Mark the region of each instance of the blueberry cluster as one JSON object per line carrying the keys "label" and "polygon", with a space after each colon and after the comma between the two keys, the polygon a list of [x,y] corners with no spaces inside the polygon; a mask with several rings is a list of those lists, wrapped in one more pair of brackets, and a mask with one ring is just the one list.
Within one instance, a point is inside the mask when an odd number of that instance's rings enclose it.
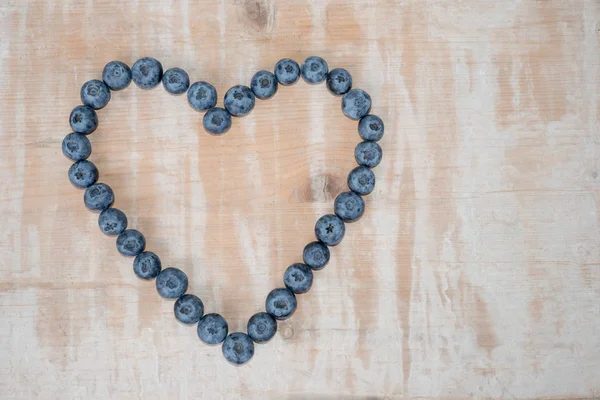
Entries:
{"label": "blueberry cluster", "polygon": [[[364,213],[365,203],[362,197],[372,192],[375,184],[375,176],[371,169],[381,162],[382,150],[378,143],[384,132],[384,123],[378,116],[370,114],[371,98],[364,90],[352,88],[352,77],[346,69],[338,68],[329,71],[327,62],[320,57],[310,56],[300,65],[288,57],[275,64],[274,73],[264,70],[257,72],[252,78],[249,86],[237,85],[228,90],[224,97],[224,108],[216,107],[217,91],[210,83],[199,81],[191,84],[187,73],[182,68],[171,68],[164,72],[162,65],[158,60],[148,57],[141,58],[130,67],[121,61],[111,61],[104,68],[101,80],[90,80],[82,86],[80,94],[83,105],[75,106],[68,120],[73,131],[63,139],[62,148],[63,154],[74,162],[68,172],[69,179],[75,187],[84,189],[84,204],[91,211],[99,212],[98,225],[103,234],[116,237],[117,251],[125,256],[134,257],[133,270],[137,277],[146,280],[155,279],[156,289],[161,297],[174,300],[174,315],[179,322],[188,325],[197,324],[197,333],[200,340],[211,345],[222,344],[222,353],[229,362],[238,365],[248,362],[254,354],[254,343],[264,343],[273,338],[277,331],[277,321],[291,317],[297,306],[296,295],[308,292],[313,282],[313,271],[323,270],[330,258],[330,247],[340,243],[345,233],[345,223],[357,221]],[[203,124],[206,131],[212,134],[221,135],[230,129],[233,118],[248,115],[255,106],[255,99],[266,100],[275,96],[279,85],[288,86],[297,82],[301,76],[308,84],[316,85],[325,82],[329,93],[342,97],[341,110],[349,119],[358,120],[358,132],[363,141],[355,147],[355,158],[358,166],[349,173],[347,181],[349,190],[338,195],[334,202],[334,213],[319,217],[314,228],[316,240],[306,245],[302,253],[303,262],[290,265],[284,273],[283,287],[272,290],[266,297],[265,311],[254,314],[248,321],[246,333],[239,332],[229,333],[227,321],[218,313],[204,314],[204,305],[199,297],[187,293],[189,277],[180,269],[171,267],[163,269],[160,258],[154,253],[146,250],[146,240],[142,233],[134,229],[128,229],[128,221],[125,213],[114,207],[115,195],[109,185],[99,182],[99,171],[88,158],[93,150],[87,136],[98,128],[97,111],[107,105],[111,98],[111,92],[126,89],[132,81],[141,89],[151,89],[162,83],[166,91],[174,96],[186,93],[188,102],[195,111],[204,111]]]}

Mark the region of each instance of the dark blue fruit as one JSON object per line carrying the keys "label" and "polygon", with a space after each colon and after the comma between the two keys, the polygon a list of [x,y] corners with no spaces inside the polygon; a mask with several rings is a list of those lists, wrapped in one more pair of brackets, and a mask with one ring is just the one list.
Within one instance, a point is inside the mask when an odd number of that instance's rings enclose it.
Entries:
{"label": "dark blue fruit", "polygon": [[327,246],[320,242],[316,241],[310,243],[306,245],[303,251],[303,257],[304,263],[314,270],[320,270],[324,268],[328,262],[330,258],[330,252]]}
{"label": "dark blue fruit", "polygon": [[98,224],[100,228],[103,233],[110,236],[119,235],[127,228],[128,221],[126,215],[120,210],[116,208],[111,207],[101,212],[98,219]]}
{"label": "dark blue fruit", "polygon": [[68,170],[68,175],[69,179],[74,186],[80,188],[86,188],[90,186],[95,183],[98,179],[99,174],[98,170],[95,165],[91,162],[87,160],[83,160],[74,163]]}
{"label": "dark blue fruit", "polygon": [[160,273],[161,269],[161,262],[159,257],[155,253],[148,251],[144,251],[136,256],[133,263],[133,270],[137,277],[148,280],[156,277]]}
{"label": "dark blue fruit", "polygon": [[174,313],[177,320],[182,323],[187,324],[193,324],[198,323],[200,319],[204,313],[204,306],[201,300],[196,296],[192,294],[185,294],[178,298],[174,305]]}
{"label": "dark blue fruit", "polygon": [[384,133],[384,124],[380,117],[370,114],[361,118],[358,127],[358,131],[360,136],[363,140],[370,141],[379,141],[382,137]]}
{"label": "dark blue fruit", "polygon": [[290,317],[294,312],[297,306],[297,301],[295,296],[288,288],[278,288],[271,291],[268,295],[266,301],[266,311],[276,319],[279,320],[284,320]]}
{"label": "dark blue fruit", "polygon": [[213,85],[207,82],[201,81],[200,82],[196,82],[191,85],[187,93],[188,102],[193,109],[197,111],[203,111],[208,110],[212,108],[216,105],[217,99],[217,92]]}
{"label": "dark blue fruit", "polygon": [[342,68],[335,68],[328,73],[326,80],[326,85],[331,94],[338,95],[342,95],[346,93],[351,89],[352,85],[352,78],[349,72]]}
{"label": "dark blue fruit", "polygon": [[82,103],[94,109],[100,109],[104,107],[111,99],[111,95],[109,87],[102,81],[94,79],[87,82],[83,85],[80,91],[80,95]]}
{"label": "dark blue fruit", "polygon": [[114,193],[111,188],[107,185],[103,183],[95,183],[87,188],[84,194],[84,201],[85,205],[89,210],[94,211],[102,211],[112,206],[115,200]]}
{"label": "dark blue fruit", "polygon": [[198,336],[204,343],[214,345],[223,342],[227,336],[228,330],[228,325],[225,319],[220,314],[212,313],[204,316],[200,320],[197,327],[197,332]]}
{"label": "dark blue fruit", "polygon": [[70,125],[73,131],[82,134],[87,135],[95,131],[98,125],[98,118],[96,112],[90,107],[81,105],[74,108],[71,113],[69,119]]}
{"label": "dark blue fruit", "polygon": [[102,77],[104,82],[111,90],[115,91],[122,90],[128,87],[132,79],[132,72],[128,65],[120,61],[112,61],[107,63],[103,70]]}
{"label": "dark blue fruit", "polygon": [[255,105],[255,96],[251,89],[243,85],[236,85],[228,90],[225,95],[224,102],[224,106],[231,115],[238,117],[244,116],[251,112]]}
{"label": "dark blue fruit", "polygon": [[334,246],[340,243],[344,236],[345,232],[345,226],[343,221],[338,216],[331,214],[320,217],[317,221],[315,227],[315,234],[318,240],[329,246]]}
{"label": "dark blue fruit", "polygon": [[142,89],[151,89],[157,86],[161,81],[163,74],[163,69],[161,63],[156,59],[149,57],[144,57],[135,62],[132,68],[132,79],[137,86]]}
{"label": "dark blue fruit", "polygon": [[183,69],[175,67],[176,68],[171,68],[166,71],[165,72],[162,78],[162,82],[165,90],[171,94],[176,95],[182,94],[187,91],[190,85],[189,75]]}
{"label": "dark blue fruit", "polygon": [[318,84],[322,82],[326,79],[328,71],[328,65],[326,61],[322,58],[317,56],[312,56],[307,58],[304,62],[301,67],[301,73],[303,78],[307,83],[312,84]]}
{"label": "dark blue fruit", "polygon": [[300,68],[297,62],[289,58],[285,58],[277,62],[275,66],[275,74],[280,84],[287,86],[293,84],[299,80],[300,74]]}
{"label": "dark blue fruit", "polygon": [[227,336],[222,346],[222,352],[227,361],[235,365],[242,365],[249,361],[254,356],[254,344],[250,337],[247,334],[239,332],[235,332]]}
{"label": "dark blue fruit", "polygon": [[353,222],[358,220],[364,214],[365,204],[363,198],[358,194],[351,191],[339,193],[334,202],[334,212],[343,222]]}
{"label": "dark blue fruit", "polygon": [[348,176],[347,182],[350,189],[355,192],[361,195],[366,195],[372,192],[374,188],[375,182],[375,176],[373,172],[368,168],[364,166],[358,166],[351,171]]}
{"label": "dark blue fruit", "polygon": [[145,238],[139,231],[132,229],[125,229],[118,237],[116,243],[117,249],[122,255],[127,256],[136,256],[141,253],[145,249],[146,243]]}
{"label": "dark blue fruit", "polygon": [[268,99],[274,96],[278,89],[278,82],[276,76],[272,73],[268,71],[261,70],[254,75],[251,80],[251,88],[253,92],[256,97],[263,100]]}
{"label": "dark blue fruit", "polygon": [[305,264],[299,263],[295,263],[288,267],[284,274],[284,283],[287,288],[296,294],[300,294],[305,293],[311,288],[313,280],[313,274],[311,269]]}
{"label": "dark blue fruit", "polygon": [[62,151],[64,155],[74,161],[79,161],[87,159],[90,155],[92,150],[91,144],[88,138],[84,135],[77,133],[71,133],[66,135],[62,143]]}
{"label": "dark blue fruit", "polygon": [[223,134],[229,130],[231,126],[231,114],[226,110],[222,108],[218,107],[214,107],[205,113],[203,120],[203,125],[206,131],[210,132],[209,133],[218,135]]}
{"label": "dark blue fruit", "polygon": [[249,336],[254,342],[259,343],[264,343],[268,341],[276,334],[277,330],[277,321],[269,314],[265,312],[259,312],[251,317],[248,322],[247,327],[247,331]]}
{"label": "dark blue fruit", "polygon": [[162,270],[156,278],[156,287],[160,296],[167,299],[175,299],[181,297],[187,291],[188,285],[188,279],[186,274],[182,271],[176,268],[171,267]]}
{"label": "dark blue fruit", "polygon": [[355,151],[355,159],[358,164],[370,168],[377,166],[381,162],[382,154],[382,150],[380,146],[375,142],[369,141],[363,141],[356,146]]}
{"label": "dark blue fruit", "polygon": [[357,120],[367,115],[370,110],[371,106],[371,98],[364,90],[360,89],[352,89],[343,95],[342,102],[342,110],[345,115],[350,119]]}

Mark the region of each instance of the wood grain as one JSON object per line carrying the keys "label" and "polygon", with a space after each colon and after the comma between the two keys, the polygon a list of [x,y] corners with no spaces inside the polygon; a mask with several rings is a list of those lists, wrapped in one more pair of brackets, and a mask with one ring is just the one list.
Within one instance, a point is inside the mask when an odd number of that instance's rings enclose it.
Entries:
{"label": "wood grain", "polygon": [[[243,1],[9,1],[0,3],[0,254],[0,397],[6,399],[207,398],[281,399],[402,398],[587,398],[600,397],[600,125],[600,4],[597,0],[497,1]],[[257,347],[253,361],[240,369],[226,364],[218,348],[199,344],[194,329],[176,324],[171,302],[160,300],[152,283],[136,279],[129,260],[118,256],[113,240],[100,234],[95,215],[85,210],[81,193],[66,180],[69,163],[61,154],[60,143],[69,130],[68,117],[84,81],[99,77],[105,63],[116,58],[130,64],[146,54],[160,59],[165,67],[182,66],[194,80],[212,81],[221,97],[232,84],[248,83],[255,70],[269,69],[283,56],[300,60],[315,54],[352,72],[354,84],[372,94],[374,110],[386,123],[383,164],[376,168],[377,185],[361,221],[348,226],[346,239],[332,250],[331,264],[317,275],[312,291],[299,297],[298,312],[280,325],[275,340]],[[300,261],[303,246],[313,239],[314,221],[331,210],[334,197],[343,190],[358,138],[356,124],[341,115],[338,97],[302,83],[281,90],[272,101],[259,101],[252,115],[234,121],[233,129],[221,138],[207,135],[184,97],[171,97],[161,88],[147,92],[132,87],[114,94],[109,106],[99,112],[100,128],[90,136],[101,180],[115,188],[117,206],[128,214],[131,227],[141,230],[165,266],[178,266],[190,276],[190,291],[202,297],[208,312],[220,312],[229,320],[231,331],[244,330],[248,317],[263,308],[267,291],[280,285],[286,265]]]}

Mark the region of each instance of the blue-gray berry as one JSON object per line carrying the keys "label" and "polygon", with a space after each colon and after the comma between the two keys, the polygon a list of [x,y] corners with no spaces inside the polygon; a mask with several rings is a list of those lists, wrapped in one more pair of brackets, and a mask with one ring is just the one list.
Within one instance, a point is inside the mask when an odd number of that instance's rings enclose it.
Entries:
{"label": "blue-gray berry", "polygon": [[349,173],[347,181],[349,188],[353,191],[361,195],[366,195],[372,192],[374,188],[375,184],[375,176],[371,169],[361,165],[355,168]]}
{"label": "blue-gray berry", "polygon": [[324,268],[328,262],[330,258],[330,252],[328,247],[321,242],[315,241],[306,245],[303,251],[303,257],[304,263],[314,270],[320,270]]}
{"label": "blue-gray berry", "polygon": [[196,82],[191,85],[187,93],[187,98],[190,105],[194,110],[199,111],[204,111],[208,110],[212,108],[216,105],[217,99],[217,92],[214,86],[207,82],[202,81]]}
{"label": "blue-gray berry", "polygon": [[295,295],[288,288],[278,288],[271,291],[268,295],[265,304],[265,310],[277,320],[284,320],[292,316],[297,306],[297,301]]}
{"label": "blue-gray berry", "polygon": [[250,337],[246,334],[241,332],[236,332],[228,335],[222,345],[222,352],[226,360],[235,365],[242,365],[249,361],[254,356],[254,344]]}
{"label": "blue-gray berry", "polygon": [[96,183],[86,188],[84,195],[84,203],[87,208],[92,211],[102,211],[112,206],[115,200],[114,193],[110,187],[106,184],[102,183]]}
{"label": "blue-gray berry", "polygon": [[351,89],[352,85],[352,78],[349,72],[342,68],[335,68],[328,73],[326,80],[326,85],[330,93],[338,96],[342,95],[346,93]]}
{"label": "blue-gray berry", "polygon": [[355,222],[362,217],[365,207],[364,199],[358,194],[351,191],[339,193],[334,202],[334,212],[343,222]]}
{"label": "blue-gray berry", "polygon": [[240,117],[249,114],[255,106],[255,96],[251,89],[243,85],[235,85],[226,92],[224,99],[224,106],[232,116]]}
{"label": "blue-gray berry", "polygon": [[138,278],[148,280],[156,277],[160,272],[162,267],[160,259],[155,253],[148,251],[144,251],[136,256],[133,263],[133,268],[134,272]]}
{"label": "blue-gray berry", "polygon": [[74,108],[71,113],[69,119],[70,125],[74,132],[80,133],[86,135],[90,134],[95,131],[98,125],[98,118],[96,112],[90,107],[81,105]]}
{"label": "blue-gray berry", "polygon": [[334,246],[340,243],[344,236],[345,232],[345,226],[343,221],[337,216],[333,214],[327,214],[318,219],[315,225],[315,234],[318,240],[329,246]]}
{"label": "blue-gray berry", "polygon": [[291,85],[297,82],[300,76],[300,68],[297,62],[293,60],[288,58],[284,58],[276,63],[274,71],[279,83],[285,86]]}
{"label": "blue-gray berry", "polygon": [[112,61],[107,63],[103,70],[102,77],[104,82],[111,90],[115,91],[122,90],[128,87],[132,79],[132,72],[128,65],[120,61]]}
{"label": "blue-gray berry", "polygon": [[286,270],[284,274],[284,283],[287,288],[296,294],[300,294],[308,292],[312,285],[313,279],[313,274],[311,269],[305,264],[300,263],[296,263],[289,266]]}
{"label": "blue-gray berry", "polygon": [[214,345],[223,342],[227,336],[228,332],[228,326],[227,322],[220,314],[210,313],[201,318],[197,327],[197,333],[200,340],[207,344]]}
{"label": "blue-gray berry", "polygon": [[259,343],[264,343],[268,341],[276,334],[277,330],[277,322],[274,317],[266,312],[260,312],[253,315],[249,320],[247,326],[247,331],[249,336],[254,342]]}
{"label": "blue-gray berry", "polygon": [[161,63],[156,59],[149,57],[144,57],[135,62],[132,68],[132,79],[137,86],[142,89],[151,89],[157,86],[161,81],[163,74],[163,68]]}
{"label": "blue-gray berry", "polygon": [[220,135],[226,133],[230,129],[232,121],[231,114],[226,110],[222,108],[218,107],[214,107],[205,113],[203,120],[203,125],[206,131],[212,134]]}
{"label": "blue-gray berry", "polygon": [[74,161],[79,161],[87,159],[90,155],[92,151],[91,143],[88,138],[84,135],[77,133],[71,133],[66,135],[62,143],[62,151],[64,155]]}
{"label": "blue-gray berry", "polygon": [[175,68],[171,68],[164,72],[162,79],[163,86],[168,93],[175,95],[179,95],[185,93],[188,89],[190,85],[190,81],[187,72],[180,68],[176,67]]}
{"label": "blue-gray berry", "polygon": [[358,164],[370,168],[377,166],[381,162],[382,156],[382,150],[380,146],[375,142],[369,141],[363,141],[356,146],[354,156],[355,154],[355,159]]}
{"label": "blue-gray berry", "polygon": [[160,296],[167,299],[176,299],[182,296],[187,291],[188,285],[188,279],[186,274],[177,268],[170,267],[162,270],[156,278],[156,287]]}
{"label": "blue-gray berry", "polygon": [[127,228],[128,222],[126,215],[120,210],[116,208],[111,207],[101,212],[98,219],[98,224],[100,228],[103,233],[110,236],[119,235]]}
{"label": "blue-gray berry", "polygon": [[276,76],[272,73],[268,71],[262,70],[254,74],[251,80],[251,88],[253,92],[256,97],[263,100],[268,99],[274,96],[278,89],[278,82]]}
{"label": "blue-gray berry", "polygon": [[145,238],[142,233],[134,229],[125,229],[117,238],[116,243],[117,249],[119,253],[125,256],[130,256],[134,257],[144,251],[146,244]]}
{"label": "blue-gray berry", "polygon": [[109,87],[102,81],[95,79],[85,82],[81,89],[80,94],[81,100],[83,104],[97,110],[102,108],[111,100],[111,95]]}
{"label": "blue-gray berry", "polygon": [[198,323],[200,319],[204,313],[204,306],[200,298],[192,294],[185,294],[178,298],[174,305],[174,312],[176,319],[180,322],[184,324],[193,324]]}
{"label": "blue-gray berry", "polygon": [[360,136],[363,140],[372,141],[379,141],[382,137],[384,133],[384,124],[380,117],[370,114],[361,118],[358,127],[358,131]]}
{"label": "blue-gray berry", "polygon": [[342,110],[344,114],[349,118],[354,120],[358,120],[368,114],[370,110],[371,106],[371,99],[370,95],[361,89],[352,89],[345,94],[344,94],[341,102],[342,106]]}
{"label": "blue-gray berry", "polygon": [[317,84],[322,83],[326,79],[328,71],[328,65],[326,61],[322,58],[317,56],[309,56],[303,63],[301,67],[301,74],[304,81],[310,84]]}
{"label": "blue-gray berry", "polygon": [[95,165],[91,162],[87,160],[83,160],[74,163],[68,170],[68,176],[70,181],[75,187],[80,188],[86,188],[97,182],[99,173]]}

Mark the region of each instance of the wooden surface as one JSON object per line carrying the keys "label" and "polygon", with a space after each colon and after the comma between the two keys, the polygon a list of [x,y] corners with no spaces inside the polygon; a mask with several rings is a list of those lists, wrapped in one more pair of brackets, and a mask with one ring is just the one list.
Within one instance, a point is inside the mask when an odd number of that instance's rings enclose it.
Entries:
{"label": "wooden surface", "polygon": [[[257,398],[298,399],[383,398],[587,398],[600,396],[600,131],[599,127],[600,5],[599,1],[437,1],[325,2],[230,1],[218,3],[158,0],[117,4],[101,1],[10,1],[0,3],[0,271],[0,398],[7,399]],[[172,302],[159,299],[153,283],[136,279],[130,261],[117,255],[113,239],[100,234],[96,215],[85,210],[81,192],[70,185],[66,173],[70,163],[61,154],[60,143],[69,130],[68,116],[85,81],[99,77],[105,63],[116,58],[130,64],[146,54],[187,70],[193,80],[212,81],[221,97],[232,84],[248,83],[255,70],[269,69],[283,56],[300,60],[315,54],[352,72],[355,85],[368,91],[375,102],[372,111],[385,119],[384,160],[376,170],[377,185],[361,221],[348,226],[345,241],[333,249],[330,265],[316,275],[313,290],[299,297],[299,309],[269,344],[257,346],[254,359],[246,367],[234,368],[224,361],[220,348],[200,344],[194,329],[175,323]],[[207,135],[184,97],[170,97],[161,87],[146,93],[133,86],[120,93],[99,113],[100,127],[90,138],[102,181],[111,185],[133,228],[139,229],[166,266],[178,266],[190,276],[190,291],[202,297],[207,311],[223,313],[233,331],[244,330],[248,317],[263,308],[267,291],[282,284],[282,273],[289,264],[300,261],[303,246],[312,240],[316,218],[332,210],[333,198],[344,189],[358,137],[355,123],[342,117],[337,99],[322,86],[310,87],[302,82],[265,101],[221,138]]]}

